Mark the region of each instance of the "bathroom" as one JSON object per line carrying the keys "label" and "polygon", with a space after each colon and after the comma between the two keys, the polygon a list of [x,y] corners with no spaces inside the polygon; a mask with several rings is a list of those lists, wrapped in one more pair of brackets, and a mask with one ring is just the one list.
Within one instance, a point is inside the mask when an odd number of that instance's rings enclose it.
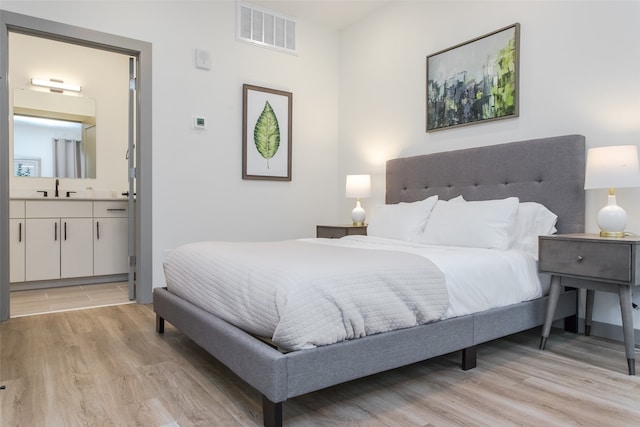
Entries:
{"label": "bathroom", "polygon": [[[107,283],[128,294],[129,260],[128,251],[130,231],[128,194],[129,82],[129,56],[19,33],[11,32],[9,36],[9,105],[13,108],[14,120],[10,122],[10,156],[12,160],[10,183],[10,276],[12,300],[17,293],[54,292],[53,288],[67,288],[67,295],[77,294],[81,289],[102,288],[102,294]],[[50,238],[44,242],[38,240],[39,229]],[[84,236],[78,242],[71,243],[78,234]],[[64,147],[64,142],[72,142],[73,149]],[[47,86],[68,85],[61,88]]]}

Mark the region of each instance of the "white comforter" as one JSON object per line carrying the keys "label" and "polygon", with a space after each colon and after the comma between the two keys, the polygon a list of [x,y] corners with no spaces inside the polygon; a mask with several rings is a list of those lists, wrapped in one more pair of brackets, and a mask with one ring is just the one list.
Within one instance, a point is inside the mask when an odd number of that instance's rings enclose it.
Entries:
{"label": "white comforter", "polygon": [[502,250],[448,246],[436,246],[404,241],[366,236],[348,236],[341,239],[305,239],[308,241],[330,245],[336,244],[342,246],[401,251],[417,254],[430,259],[444,274],[449,297],[449,307],[444,317],[449,318],[484,311],[492,308],[501,307],[538,298],[547,294],[550,282],[550,276],[537,273],[537,260],[524,252],[516,250]]}
{"label": "white comforter", "polygon": [[413,326],[444,318],[454,317],[521,302],[542,296],[544,291],[538,276],[535,259],[521,252],[470,248],[434,246],[363,236],[350,236],[340,239],[304,239],[296,241],[253,243],[207,242],[184,245],[169,254],[164,266],[168,289],[198,306],[251,333],[269,337],[282,349],[291,350],[310,348],[381,332]]}
{"label": "white comforter", "polygon": [[274,343],[284,350],[300,350],[387,331],[419,325],[442,318],[449,305],[443,273],[426,258],[403,251],[370,250],[337,244],[331,246],[314,244],[314,240],[252,243],[232,242],[202,242],[180,246],[167,257],[164,266],[168,289],[198,306],[243,329],[258,335],[271,337]]}

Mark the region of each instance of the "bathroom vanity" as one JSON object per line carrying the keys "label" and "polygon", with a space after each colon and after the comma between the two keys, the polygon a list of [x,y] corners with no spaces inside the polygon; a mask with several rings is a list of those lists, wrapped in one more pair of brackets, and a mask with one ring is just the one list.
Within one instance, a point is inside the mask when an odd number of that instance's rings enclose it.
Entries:
{"label": "bathroom vanity", "polygon": [[41,199],[10,199],[10,280],[12,288],[38,288],[68,285],[81,278],[86,283],[96,283],[104,281],[125,280],[128,270],[128,200],[118,199],[82,200],[74,198],[46,198]]}

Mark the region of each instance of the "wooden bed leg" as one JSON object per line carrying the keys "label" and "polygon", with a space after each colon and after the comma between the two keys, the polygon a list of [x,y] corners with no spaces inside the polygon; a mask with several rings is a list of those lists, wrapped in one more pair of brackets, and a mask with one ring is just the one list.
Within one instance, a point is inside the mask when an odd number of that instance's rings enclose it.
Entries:
{"label": "wooden bed leg", "polygon": [[462,350],[462,364],[461,368],[466,371],[475,368],[477,365],[477,346],[472,346]]}
{"label": "wooden bed leg", "polygon": [[156,315],[156,329],[157,333],[164,333],[164,320],[162,317],[157,314]]}
{"label": "wooden bed leg", "polygon": [[283,402],[276,403],[272,402],[267,398],[263,394],[262,396],[263,423],[265,427],[282,427],[283,417],[282,418],[283,410]]}

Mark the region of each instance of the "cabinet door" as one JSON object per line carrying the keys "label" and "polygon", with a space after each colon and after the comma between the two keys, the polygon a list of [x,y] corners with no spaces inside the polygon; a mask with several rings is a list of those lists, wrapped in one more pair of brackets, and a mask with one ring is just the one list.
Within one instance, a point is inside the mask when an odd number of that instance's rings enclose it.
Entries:
{"label": "cabinet door", "polygon": [[25,235],[28,240],[25,249],[25,279],[28,281],[60,279],[60,219],[40,218],[32,219],[30,218],[25,220],[26,224]]}
{"label": "cabinet door", "polygon": [[25,219],[10,219],[10,282],[12,283],[25,281]]}
{"label": "cabinet door", "polygon": [[103,275],[122,274],[128,272],[128,224],[126,216],[125,218],[95,218],[93,227],[94,239],[94,275]]}
{"label": "cabinet door", "polygon": [[93,251],[92,222],[92,218],[61,218],[61,237],[60,274],[61,278],[93,276]]}

